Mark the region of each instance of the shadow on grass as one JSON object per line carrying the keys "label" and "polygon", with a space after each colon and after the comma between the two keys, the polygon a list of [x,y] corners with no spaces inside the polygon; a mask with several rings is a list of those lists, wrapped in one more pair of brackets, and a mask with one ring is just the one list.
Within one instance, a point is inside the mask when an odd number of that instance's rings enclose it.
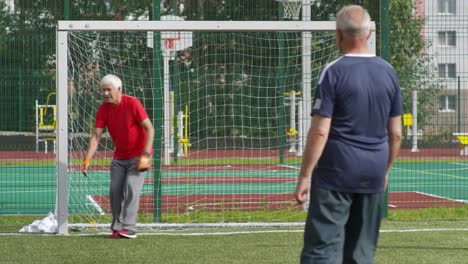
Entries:
{"label": "shadow on grass", "polygon": [[388,245],[384,245],[382,246],[378,246],[379,249],[399,249],[422,250],[455,250],[468,251],[468,247],[445,247],[425,246],[396,246]]}

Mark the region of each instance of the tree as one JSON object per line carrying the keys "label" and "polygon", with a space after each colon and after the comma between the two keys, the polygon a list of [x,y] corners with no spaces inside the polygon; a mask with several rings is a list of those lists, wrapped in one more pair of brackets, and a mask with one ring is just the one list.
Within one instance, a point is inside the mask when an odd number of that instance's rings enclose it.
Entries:
{"label": "tree", "polygon": [[429,54],[424,53],[425,48],[432,43],[426,43],[422,35],[424,23],[424,18],[415,17],[414,12],[414,5],[412,0],[392,0],[390,3],[390,61],[397,73],[401,82],[403,102],[403,108],[405,113],[411,113],[412,105],[411,94],[413,90],[418,91],[418,100],[417,104],[418,110],[418,124],[422,127],[427,124],[437,109],[436,102],[438,101],[434,100],[440,92],[442,88],[436,83],[436,69]]}
{"label": "tree", "polygon": [[[41,0],[15,0],[9,8],[4,1],[0,1],[0,38],[1,42],[0,49],[0,54],[2,58],[2,65],[0,69],[5,80],[2,88],[6,93],[12,93],[11,98],[13,99],[1,105],[6,108],[2,112],[7,113],[9,109],[16,109],[23,108],[6,117],[0,126],[2,130],[20,130],[33,131],[35,126],[34,119],[34,101],[38,98],[40,103],[44,102],[48,94],[55,91],[55,30],[57,21],[65,19],[64,0],[59,1]],[[127,0],[69,0],[70,6],[67,18],[75,20],[125,20],[147,19],[152,16],[152,4],[154,0],[135,1]],[[139,42],[133,42],[136,46],[142,44]]]}

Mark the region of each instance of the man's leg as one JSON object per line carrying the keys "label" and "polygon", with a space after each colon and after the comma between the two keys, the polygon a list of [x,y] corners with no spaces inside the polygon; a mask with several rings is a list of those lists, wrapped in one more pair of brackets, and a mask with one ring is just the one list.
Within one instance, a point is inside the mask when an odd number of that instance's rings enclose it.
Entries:
{"label": "man's leg", "polygon": [[344,250],[344,258],[343,263],[350,264],[358,263],[361,264],[373,264],[379,233],[381,218],[382,202],[384,193],[379,193],[375,194],[355,194],[348,222],[346,225],[346,230]]}
{"label": "man's leg", "polygon": [[119,218],[121,214],[122,209],[123,189],[125,180],[126,168],[124,162],[121,160],[115,160],[113,159],[111,164],[110,173],[110,190],[109,197],[112,215],[112,220],[111,229],[115,231],[119,231],[123,229],[122,221]]}
{"label": "man's leg", "polygon": [[139,206],[139,202],[140,196],[144,182],[146,172],[141,172],[136,169],[137,158],[133,158],[135,159],[128,160],[128,167],[127,173],[126,180],[123,191],[123,196],[124,198],[122,211],[121,218],[124,225],[124,229],[135,232],[136,230],[136,224]]}
{"label": "man's leg", "polygon": [[310,193],[310,204],[306,224],[304,236],[304,245],[301,256],[301,264],[311,263],[316,264],[337,264],[342,262],[342,257],[344,234],[344,227],[348,218],[351,201],[350,195],[317,187],[312,186]]}

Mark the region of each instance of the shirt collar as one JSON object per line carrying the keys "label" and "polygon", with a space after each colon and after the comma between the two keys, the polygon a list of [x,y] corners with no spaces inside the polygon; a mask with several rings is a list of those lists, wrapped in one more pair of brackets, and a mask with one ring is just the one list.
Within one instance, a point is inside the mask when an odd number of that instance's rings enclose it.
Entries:
{"label": "shirt collar", "polygon": [[350,54],[346,54],[343,56],[356,57],[375,57],[375,55],[373,54],[358,54],[348,53]]}

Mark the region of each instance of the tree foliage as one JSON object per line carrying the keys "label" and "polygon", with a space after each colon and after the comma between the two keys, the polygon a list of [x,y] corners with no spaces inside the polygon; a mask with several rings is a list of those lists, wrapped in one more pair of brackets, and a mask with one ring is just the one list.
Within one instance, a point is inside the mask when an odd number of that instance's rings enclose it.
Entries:
{"label": "tree foliage", "polygon": [[415,17],[413,0],[394,0],[390,2],[390,62],[396,70],[401,82],[404,113],[411,113],[412,105],[412,90],[418,91],[418,100],[417,104],[418,110],[418,123],[422,126],[428,122],[437,109],[435,97],[436,99],[442,88],[436,82],[436,69],[432,62],[432,57],[428,54],[424,53],[425,48],[432,43],[426,43],[422,35],[424,23],[424,19]]}
{"label": "tree foliage", "polygon": [[[208,34],[194,34],[194,47],[186,52],[179,52],[174,63],[181,79],[178,83],[181,91],[185,90],[190,97],[182,98],[181,104],[190,102],[195,105],[193,98],[195,86],[206,90],[196,95],[203,99],[195,104],[204,105],[217,102],[220,108],[216,111],[223,111],[231,116],[242,116],[242,108],[230,108],[221,105],[228,103],[246,102],[252,98],[273,96],[271,90],[255,90],[246,87],[276,87],[280,71],[262,72],[258,66],[265,65],[282,68],[286,84],[300,90],[301,76],[300,61],[300,49],[291,48],[300,46],[300,37],[293,38],[292,33],[274,36],[270,34],[269,39],[258,38],[256,43],[246,43],[239,34],[226,34],[211,43]],[[2,62],[1,71],[12,81],[2,89],[13,90],[22,79],[29,94],[22,104],[31,105],[36,98],[44,100],[48,93],[55,90],[55,28],[57,20],[68,18],[74,20],[147,20],[153,18],[153,0],[134,1],[130,0],[69,0],[70,10],[65,12],[64,0],[34,0],[25,1],[15,0],[14,9],[9,10],[4,2],[0,2],[0,34]],[[403,89],[405,113],[411,110],[411,90],[419,89],[419,121],[427,120],[435,107],[432,98],[440,89],[433,80],[434,72],[430,57],[423,53],[425,43],[420,35],[423,21],[414,17],[412,0],[391,0],[391,18],[390,44],[391,62],[401,79]],[[175,14],[191,20],[281,20],[281,3],[270,0],[240,0],[234,1],[212,0],[164,0],[159,2],[161,15]],[[379,0],[340,0],[334,1],[319,0],[311,2],[311,20],[330,20],[339,8],[346,4],[360,4],[366,7],[375,21],[380,21]],[[325,34],[315,36],[312,44],[317,53],[313,52],[313,78],[317,76],[320,68],[332,58],[322,55],[334,53],[334,40]],[[136,49],[146,45],[142,41],[130,38],[122,40],[121,49],[134,45]],[[208,122],[225,122],[224,118],[217,120],[201,118],[208,113],[197,111],[192,116]],[[247,133],[236,128],[232,131],[223,132],[214,130],[205,133],[238,135]],[[247,119],[239,118],[230,122],[239,127],[246,123]],[[233,94],[224,98],[212,96],[213,89],[219,89],[220,94]],[[205,47],[213,47],[219,56],[207,53]],[[261,118],[271,113],[256,113],[252,112],[248,114]],[[31,119],[27,110],[23,117],[15,116],[16,119]],[[281,51],[287,60],[278,60]],[[240,47],[243,40],[249,47]],[[250,54],[241,56],[232,54]],[[153,58],[141,58],[148,61]],[[201,127],[207,124],[197,123]],[[281,42],[284,37],[289,40]],[[241,91],[245,96],[241,99]],[[273,100],[271,104],[278,103]]]}

